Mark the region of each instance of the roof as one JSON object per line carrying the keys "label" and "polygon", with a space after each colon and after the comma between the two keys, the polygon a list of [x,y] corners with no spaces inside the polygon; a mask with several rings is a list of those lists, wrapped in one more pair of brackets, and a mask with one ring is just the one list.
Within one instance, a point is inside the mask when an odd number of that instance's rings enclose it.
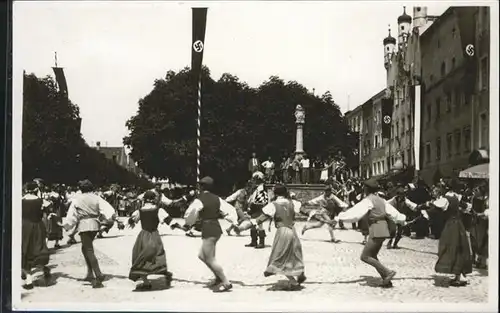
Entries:
{"label": "roof", "polygon": [[362,110],[363,106],[365,106],[372,103],[377,100],[383,98],[386,92],[386,88],[385,88],[381,90],[381,91],[374,95],[369,99],[362,104],[349,111],[344,114],[344,116],[351,115],[352,115]]}
{"label": "roof", "polygon": [[424,29],[420,35],[422,39],[427,38],[435,32],[446,18],[450,17],[454,11],[455,7],[449,7],[447,10],[431,23],[428,27]]}

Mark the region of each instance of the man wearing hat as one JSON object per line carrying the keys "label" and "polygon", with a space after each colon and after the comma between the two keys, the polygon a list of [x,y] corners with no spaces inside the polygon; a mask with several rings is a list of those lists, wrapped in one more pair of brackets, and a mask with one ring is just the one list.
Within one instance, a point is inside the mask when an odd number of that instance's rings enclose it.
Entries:
{"label": "man wearing hat", "polygon": [[[335,237],[333,229],[334,229],[335,224],[332,220],[337,214],[338,212],[348,208],[348,205],[333,194],[331,185],[327,185],[325,189],[323,194],[311,200],[304,203],[304,205],[312,206],[316,206],[320,207],[320,210],[313,210],[309,215],[308,221],[302,230],[302,236],[307,230],[321,227],[325,224],[327,224],[331,239],[332,242],[337,243],[339,242]],[[312,224],[311,219],[315,219],[317,222]]]}
{"label": "man wearing hat", "polygon": [[93,288],[102,288],[103,284],[104,276],[101,271],[96,257],[94,251],[93,242],[100,229],[100,216],[112,221],[116,220],[116,216],[114,208],[106,201],[94,193],[94,186],[89,180],[85,180],[78,183],[82,194],[76,196],[72,201],[66,217],[60,225],[68,231],[76,226],[81,238],[82,246],[82,251],[87,267],[87,275],[83,280],[92,282]]}
{"label": "man wearing hat", "polygon": [[[261,172],[256,172],[251,176],[256,186],[256,188],[248,200],[249,212],[251,218],[255,218],[259,217],[262,213],[262,208],[269,203],[269,197],[264,185],[264,174]],[[259,224],[260,225],[255,226],[250,229],[251,241],[246,247],[253,247],[257,249],[261,249],[265,247],[265,240],[266,234],[263,225]]]}
{"label": "man wearing hat", "polygon": [[367,215],[369,227],[369,236],[361,254],[361,260],[366,263],[374,267],[382,278],[382,287],[392,287],[391,281],[394,277],[396,272],[385,267],[378,259],[378,254],[385,240],[390,237],[389,229],[387,219],[390,219],[397,223],[405,224],[406,216],[400,213],[391,205],[386,201],[376,194],[379,189],[377,181],[370,179],[364,183],[364,190],[365,198],[348,210],[340,213],[335,219],[337,221],[342,220],[346,222],[356,222]]}

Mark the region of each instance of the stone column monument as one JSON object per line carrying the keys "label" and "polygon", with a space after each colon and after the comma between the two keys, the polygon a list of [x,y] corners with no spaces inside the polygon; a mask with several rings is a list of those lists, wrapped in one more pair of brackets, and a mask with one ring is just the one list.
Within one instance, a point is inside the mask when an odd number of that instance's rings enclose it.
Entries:
{"label": "stone column monument", "polygon": [[303,146],[303,126],[305,122],[305,112],[302,106],[301,105],[297,105],[295,111],[295,115],[297,128],[296,131],[296,145],[295,158],[297,159],[301,159],[304,153]]}

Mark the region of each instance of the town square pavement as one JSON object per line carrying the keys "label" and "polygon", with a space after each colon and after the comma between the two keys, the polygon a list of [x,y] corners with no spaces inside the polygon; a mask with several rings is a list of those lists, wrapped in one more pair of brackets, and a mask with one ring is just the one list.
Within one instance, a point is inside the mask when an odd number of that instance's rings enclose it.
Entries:
{"label": "town square pavement", "polygon": [[[217,245],[217,258],[234,286],[232,293],[215,294],[203,286],[212,276],[197,256],[202,239],[186,237],[179,229],[174,231],[165,225],[159,226],[166,252],[168,266],[174,277],[171,288],[166,290],[164,281],[161,277],[154,281],[154,292],[132,292],[136,284],[128,279],[132,248],[141,225],[137,225],[134,229],[117,230],[115,226],[104,238],[95,240],[95,251],[103,272],[109,276],[104,289],[92,289],[90,285],[79,281],[86,272],[80,244],[62,247],[51,255],[52,280],[46,285],[41,278],[35,283],[39,286],[30,291],[22,290],[22,301],[33,304],[39,302],[96,302],[115,303],[126,302],[143,303],[152,302],[168,304],[183,301],[202,301],[207,304],[222,301],[272,303],[277,301],[302,304],[323,299],[339,302],[384,302],[425,303],[488,302],[488,272],[475,270],[468,278],[470,285],[459,288],[448,287],[448,277],[437,275],[434,271],[438,241],[430,239],[417,240],[405,237],[400,241],[400,250],[389,250],[382,248],[379,258],[385,265],[397,272],[393,288],[385,289],[378,286],[381,282],[375,270],[360,261],[362,235],[354,230],[337,230],[336,234],[341,243],[336,244],[328,242],[329,235],[326,228],[314,229],[301,236],[307,279],[302,290],[290,292],[279,290],[284,277],[264,277],[263,273],[271,251],[269,247],[259,250],[243,247],[249,240],[248,233],[243,233],[241,237],[224,235]],[[272,244],[274,228],[266,239],[268,245]],[[304,222],[298,222],[296,226],[299,232]]]}

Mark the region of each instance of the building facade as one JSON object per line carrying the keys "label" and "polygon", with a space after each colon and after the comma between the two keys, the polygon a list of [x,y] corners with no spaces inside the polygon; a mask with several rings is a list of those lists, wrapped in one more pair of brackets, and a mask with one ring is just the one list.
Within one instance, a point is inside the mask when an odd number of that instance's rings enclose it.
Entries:
{"label": "building facade", "polygon": [[353,176],[358,177],[366,178],[383,175],[387,172],[387,168],[385,164],[385,142],[382,136],[382,100],[386,94],[386,90],[384,89],[372,97],[364,103],[353,110],[345,113],[345,116],[351,128],[351,130],[358,133],[360,146],[359,149],[359,168],[357,174],[353,169]]}
{"label": "building facade", "polygon": [[473,150],[484,150],[489,151],[490,143],[489,111],[490,89],[490,61],[489,57],[490,51],[490,7],[478,7],[474,15],[476,31],[475,52],[477,59],[478,68],[476,82],[476,91],[473,97],[472,106],[473,104],[472,122]]}
{"label": "building facade", "polygon": [[386,166],[390,169],[399,161],[405,166],[414,166],[418,159],[415,155],[415,128],[415,113],[415,98],[412,92],[414,86],[420,84],[421,60],[420,37],[432,24],[436,20],[436,16],[428,15],[427,8],[418,6],[413,8],[413,18],[405,12],[407,8],[403,8],[403,14],[397,18],[398,39],[394,38],[390,35],[384,39],[384,65],[387,71],[387,91],[393,100],[393,106],[390,139],[386,146]]}
{"label": "building facade", "polygon": [[357,149],[358,160],[357,165],[351,168],[351,174],[350,172],[351,177],[361,177],[360,165],[361,157],[363,128],[363,115],[362,106],[358,106],[353,110],[345,113],[345,117],[349,126],[351,131],[355,133],[358,138],[359,146]]}
{"label": "building facade", "polygon": [[489,149],[489,93],[486,97],[489,87],[483,86],[481,80],[483,76],[489,81],[489,64],[484,67],[484,73],[480,70],[482,66],[477,66],[478,61],[484,60],[488,63],[487,51],[465,51],[470,44],[474,50],[478,47],[478,38],[476,28],[480,24],[476,19],[485,13],[478,7],[449,7],[421,36],[420,41],[422,64],[422,95],[421,110],[422,114],[421,123],[422,130],[421,137],[421,176],[426,182],[431,183],[442,177],[454,177],[462,170],[469,166],[469,157],[472,151],[477,148]]}
{"label": "building facade", "polygon": [[126,152],[125,147],[103,147],[100,142],[96,142],[96,146],[92,147],[102,154],[108,159],[113,161],[120,166],[138,175],[141,174],[140,169],[136,166],[135,162]]}

